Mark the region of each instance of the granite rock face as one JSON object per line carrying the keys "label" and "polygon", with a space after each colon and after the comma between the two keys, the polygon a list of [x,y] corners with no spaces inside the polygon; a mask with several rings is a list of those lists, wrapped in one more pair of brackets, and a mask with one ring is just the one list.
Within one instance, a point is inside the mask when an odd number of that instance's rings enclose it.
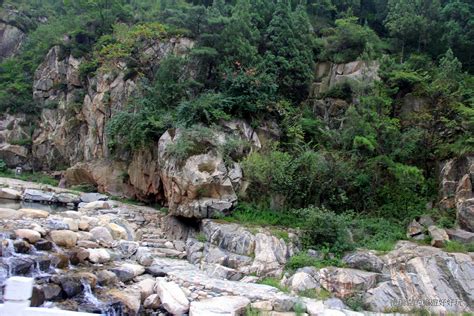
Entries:
{"label": "granite rock face", "polygon": [[343,64],[335,64],[331,62],[321,62],[316,65],[315,72],[315,81],[312,87],[312,95],[316,96],[327,91],[336,85],[346,82],[354,81],[359,82],[371,82],[379,79],[378,74],[379,64],[374,61],[367,62],[365,61],[356,61]]}
{"label": "granite rock face", "polygon": [[[116,159],[110,155],[105,128],[112,115],[125,106],[129,97],[136,91],[136,78],[128,78],[124,75],[128,72],[126,63],[120,61],[112,66],[113,70],[99,71],[93,76],[82,76],[79,70],[83,61],[74,57],[58,45],[51,49],[35,72],[33,86],[33,95],[35,102],[45,105],[40,114],[35,131],[32,136],[23,128],[25,119],[22,115],[4,115],[0,120],[0,157],[11,168],[21,165],[26,169],[40,169],[49,170],[56,168],[75,167],[65,174],[63,184],[68,185],[88,184],[94,186],[103,192],[154,201],[164,200],[157,164],[158,157],[156,149],[148,149],[120,159]],[[139,65],[144,72],[152,72],[156,70],[161,60],[169,54],[184,55],[194,46],[194,41],[187,38],[172,38],[164,41],[152,41],[145,44],[144,50],[138,53]],[[0,52],[2,48],[1,44],[7,44],[3,37],[11,37],[12,26],[0,23]],[[9,143],[31,137],[32,146],[22,146]],[[123,174],[129,174],[128,181],[123,181]]]}
{"label": "granite rock face", "polygon": [[[411,310],[417,308],[415,300],[431,300],[423,306],[432,312],[439,313],[470,311],[474,303],[474,263],[472,257],[467,254],[459,253],[447,253],[439,249],[427,246],[421,246],[408,242],[399,242],[396,249],[381,258],[386,262],[384,272],[389,276],[388,280],[379,283],[365,293],[365,301],[371,310],[382,312],[392,304],[397,304],[403,310]],[[436,299],[444,301],[432,301]]]}
{"label": "granite rock face", "polygon": [[467,155],[462,157],[453,159],[443,162],[440,168],[440,187],[439,191],[440,199],[439,206],[445,210],[456,209],[457,213],[457,221],[460,228],[470,232],[474,232],[474,194],[472,182],[474,178],[474,156],[470,155]]}
{"label": "granite rock face", "polygon": [[25,33],[21,30],[15,26],[8,23],[4,23],[0,23],[0,61],[6,58],[8,58],[16,55],[20,48],[26,37]]}
{"label": "granite rock face", "polygon": [[352,83],[369,85],[373,82],[379,79],[378,72],[380,64],[376,61],[356,61],[343,64],[335,64],[331,62],[321,62],[317,63],[315,69],[314,80],[310,88],[310,100],[312,101],[313,111],[316,116],[324,121],[330,128],[337,129],[342,126],[344,114],[349,107],[350,100],[346,100],[329,97],[325,97],[325,93],[337,86],[346,83]]}
{"label": "granite rock face", "polygon": [[227,213],[237,204],[237,194],[242,184],[242,171],[239,163],[226,163],[223,156],[215,148],[228,142],[229,136],[238,137],[246,141],[252,142],[257,146],[261,146],[258,138],[253,130],[248,124],[237,120],[233,125],[229,122],[228,132],[211,131],[209,135],[200,140],[201,144],[196,145],[207,149],[199,153],[183,158],[178,158],[170,154],[170,147],[175,146],[184,135],[182,129],[170,129],[160,138],[158,146],[159,160],[161,181],[163,185],[164,195],[169,205],[169,211],[171,215],[197,219],[217,217]]}
{"label": "granite rock face", "polygon": [[289,257],[298,252],[299,248],[297,237],[293,234],[289,234],[292,238],[288,241],[275,237],[270,232],[263,229],[256,232],[251,232],[243,226],[237,224],[221,223],[207,219],[202,221],[200,230],[205,237],[205,241],[201,242],[191,237],[187,240],[186,247],[188,260],[193,263],[198,263],[204,267],[213,265],[212,269],[215,271],[215,265],[220,266],[220,270],[226,270],[225,276],[234,277],[238,273],[242,275],[253,273],[260,276],[281,276],[285,265]]}

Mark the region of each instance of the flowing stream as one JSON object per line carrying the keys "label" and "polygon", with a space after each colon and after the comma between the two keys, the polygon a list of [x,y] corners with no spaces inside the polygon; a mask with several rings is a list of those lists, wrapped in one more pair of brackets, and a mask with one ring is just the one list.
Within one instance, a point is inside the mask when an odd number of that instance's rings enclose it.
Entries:
{"label": "flowing stream", "polygon": [[[51,282],[51,278],[55,275],[73,274],[78,272],[77,266],[73,268],[70,264],[62,269],[59,269],[54,263],[54,258],[56,254],[67,255],[60,247],[53,243],[51,251],[41,251],[19,239],[13,240],[9,234],[0,232],[0,302],[3,302],[3,296],[4,286],[7,279],[12,276],[25,276],[34,278],[37,285],[46,284]],[[82,293],[72,298],[53,302],[46,301],[42,306],[45,307],[59,307],[67,305],[68,301],[73,302],[79,311],[100,314],[108,316],[123,316],[123,309],[121,304],[106,297],[102,300],[98,298],[92,289],[90,284],[85,280],[81,278]],[[45,210],[51,213],[56,213],[68,210],[69,208],[53,205],[6,200],[0,200],[0,207],[4,207],[12,209],[29,208],[40,209]],[[88,272],[95,267],[91,266],[83,268]],[[97,287],[103,291],[104,288]]]}

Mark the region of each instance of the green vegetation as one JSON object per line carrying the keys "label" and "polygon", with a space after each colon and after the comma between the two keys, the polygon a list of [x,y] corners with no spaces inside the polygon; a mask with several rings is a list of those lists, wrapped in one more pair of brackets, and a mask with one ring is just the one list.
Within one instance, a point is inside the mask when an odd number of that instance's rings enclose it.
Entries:
{"label": "green vegetation", "polygon": [[332,297],[332,294],[328,291],[323,288],[319,288],[321,289],[308,289],[303,291],[299,291],[298,294],[300,296],[315,299],[320,300],[324,300],[328,299]]}
{"label": "green vegetation", "polygon": [[69,189],[73,190],[87,193],[96,192],[97,192],[97,188],[94,185],[90,184],[80,184],[78,185],[74,185]]}
{"label": "green vegetation", "polygon": [[361,294],[357,294],[353,295],[344,299],[344,303],[352,310],[357,311],[363,311],[365,310],[364,306],[364,302],[363,295]]}
{"label": "green vegetation", "polygon": [[60,182],[58,180],[44,173],[40,172],[31,172],[23,171],[20,175],[16,175],[14,171],[6,168],[6,166],[2,160],[0,160],[0,177],[13,178],[25,181],[35,182],[53,186],[57,186]]}
{"label": "green vegetation", "polygon": [[288,293],[289,291],[290,290],[286,287],[281,285],[280,282],[282,280],[275,278],[271,277],[267,277],[257,282],[260,284],[268,285],[276,288],[283,292]]}
{"label": "green vegetation", "polygon": [[[271,227],[279,238],[288,238],[280,228],[289,227],[301,229],[304,246],[340,257],[344,252],[361,246],[388,252],[396,240],[405,238],[405,227],[414,217],[426,214],[426,203],[435,200],[437,195],[436,168],[438,161],[474,152],[474,29],[472,25],[474,6],[467,0],[431,1],[427,0],[335,1],[194,0],[190,1],[114,0],[46,1],[4,0],[1,7],[17,10],[16,18],[10,22],[28,33],[19,55],[0,62],[0,110],[4,113],[20,112],[38,115],[42,107],[56,106],[34,103],[31,92],[34,72],[52,46],[59,45],[61,56],[81,58],[80,75],[84,82],[102,72],[116,73],[118,64],[125,67],[125,79],[133,79],[137,88],[124,107],[113,108],[106,129],[109,149],[121,159],[140,149],[156,145],[157,140],[167,129],[179,136],[165,149],[168,156],[183,162],[189,155],[213,151],[219,152],[227,163],[240,160],[248,187],[235,211],[223,220]],[[318,104],[312,91],[316,62],[346,63],[357,60],[379,67],[379,81],[366,84],[351,80],[340,82],[317,96],[328,104],[343,104],[336,118],[316,114]],[[212,132],[229,119],[244,119],[254,127],[278,125],[279,136],[266,141],[258,152],[237,138],[228,138],[226,144],[220,143]],[[169,55],[159,62],[148,59],[144,52],[158,42],[162,45],[181,37],[188,37],[196,43],[189,52]],[[441,227],[451,227],[455,222],[454,212],[432,212],[434,218]],[[304,264],[319,265],[304,257],[297,257],[290,264],[292,269]],[[76,100],[67,108],[74,113],[80,101]],[[17,144],[31,146],[30,139],[20,139]],[[456,243],[447,245],[447,249],[462,249]],[[39,22],[39,17],[47,17],[47,22]]]}
{"label": "green vegetation", "polygon": [[306,252],[301,252],[291,257],[286,264],[286,268],[293,271],[303,267],[314,267],[319,269],[324,267],[329,266],[343,267],[344,265],[342,261],[336,257],[332,259],[328,258],[329,256],[326,249],[326,253],[322,254],[327,258],[323,259],[319,259],[309,256]]}
{"label": "green vegetation", "polygon": [[245,310],[245,316],[260,316],[261,314],[261,312],[257,309],[253,308],[249,305],[248,305]]}
{"label": "green vegetation", "polygon": [[6,163],[2,160],[0,158],[0,172],[5,173],[8,169]]}
{"label": "green vegetation", "polygon": [[207,242],[207,238],[205,234],[203,233],[199,233],[196,237],[196,239],[200,242]]}
{"label": "green vegetation", "polygon": [[465,244],[452,240],[447,242],[446,243],[443,248],[445,251],[450,252],[459,252],[463,253],[472,252],[474,251],[474,244]]}

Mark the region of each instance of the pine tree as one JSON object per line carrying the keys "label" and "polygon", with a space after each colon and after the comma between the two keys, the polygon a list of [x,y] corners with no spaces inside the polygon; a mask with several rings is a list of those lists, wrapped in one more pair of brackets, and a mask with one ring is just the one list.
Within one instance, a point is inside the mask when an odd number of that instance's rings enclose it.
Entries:
{"label": "pine tree", "polygon": [[292,12],[289,1],[280,1],[277,6],[266,33],[266,41],[267,53],[265,57],[266,67],[272,71],[276,76],[280,94],[289,98],[294,101],[298,102],[302,100],[307,96],[308,90],[308,84],[312,77],[312,73],[314,56],[311,41],[308,41],[310,32],[308,20],[303,6],[299,6],[296,12]]}
{"label": "pine tree", "polygon": [[258,29],[253,25],[250,11],[251,9],[249,0],[239,0],[233,9],[233,10],[231,19],[225,28],[222,35],[223,41],[223,45],[222,49],[225,56],[226,62],[227,65],[231,65],[239,69],[251,67],[256,64],[258,57],[257,45],[260,35]]}

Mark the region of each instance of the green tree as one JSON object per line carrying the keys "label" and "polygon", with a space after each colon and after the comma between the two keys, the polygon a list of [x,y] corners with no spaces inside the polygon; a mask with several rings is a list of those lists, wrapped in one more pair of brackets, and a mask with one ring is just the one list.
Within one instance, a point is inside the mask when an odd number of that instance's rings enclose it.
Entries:
{"label": "green tree", "polygon": [[301,5],[295,12],[292,12],[288,1],[279,1],[275,11],[265,33],[267,51],[265,57],[265,66],[275,75],[278,86],[278,90],[281,95],[296,101],[301,101],[307,96],[309,83],[312,77],[314,58],[314,54],[312,41],[308,41],[310,31],[310,24],[305,11]]}
{"label": "green tree", "polygon": [[236,69],[246,69],[255,65],[258,61],[259,57],[256,44],[257,44],[260,36],[259,32],[253,24],[250,12],[251,8],[249,0],[238,0],[232,11],[232,16],[222,32],[223,43],[222,51],[226,59],[225,64]]}
{"label": "green tree", "polygon": [[435,33],[441,8],[439,0],[388,0],[388,12],[385,20],[385,24],[391,35],[399,40],[401,47],[401,63],[404,59],[406,46],[415,47],[419,52],[424,44],[425,47],[433,37]]}
{"label": "green tree", "polygon": [[472,71],[474,68],[474,5],[468,1],[456,0],[446,2],[441,12],[442,19],[444,24],[442,38],[443,42],[449,47],[451,47],[455,54],[461,61],[466,69]]}
{"label": "green tree", "polygon": [[382,49],[382,44],[380,40],[373,30],[366,26],[362,26],[357,23],[357,18],[353,16],[342,19],[335,20],[335,27],[331,30],[332,34],[326,38],[327,43],[324,48],[320,56],[321,59],[326,60],[330,60],[337,63],[343,63],[355,60],[364,53],[366,53],[368,59],[374,59]]}

